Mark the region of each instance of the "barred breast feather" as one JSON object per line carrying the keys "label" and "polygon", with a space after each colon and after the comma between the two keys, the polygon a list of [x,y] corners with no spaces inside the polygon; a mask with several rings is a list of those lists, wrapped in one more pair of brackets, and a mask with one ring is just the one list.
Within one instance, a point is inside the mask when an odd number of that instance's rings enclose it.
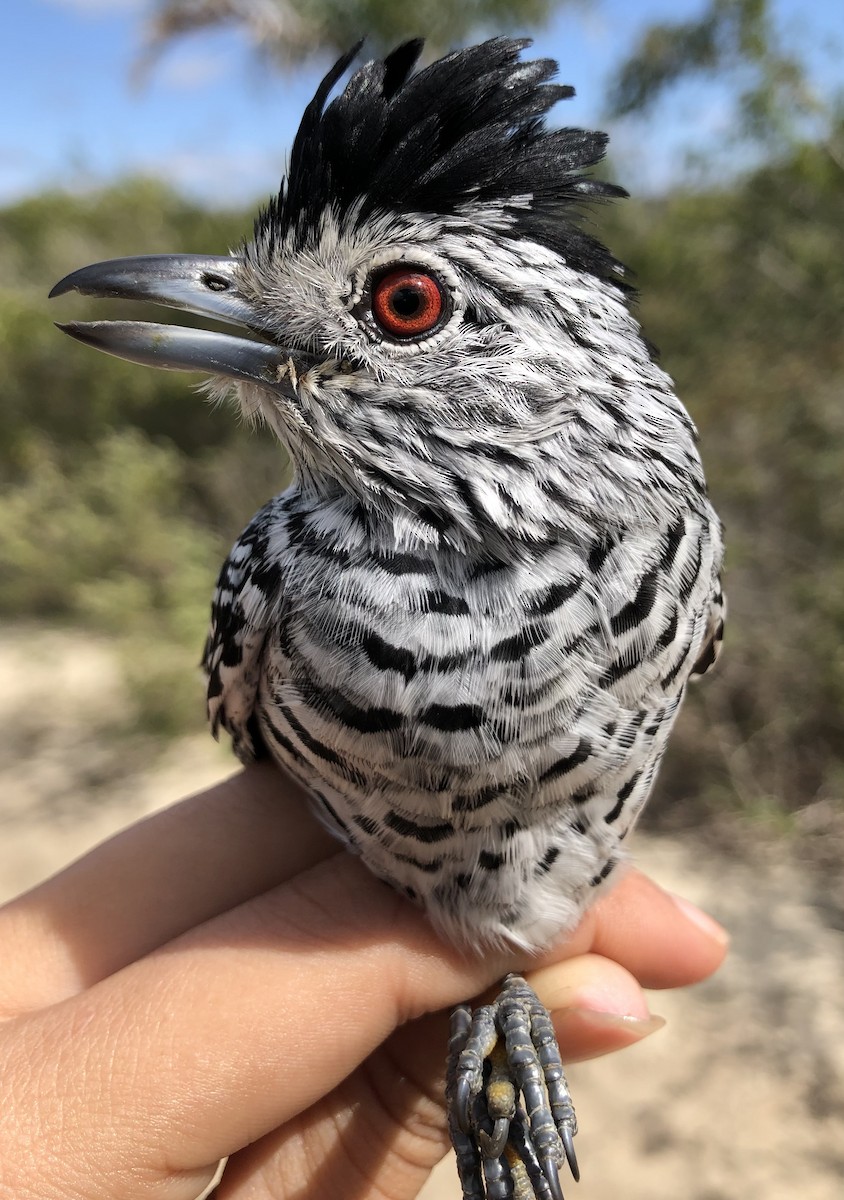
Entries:
{"label": "barred breast feather", "polygon": [[719,633],[718,527],[690,509],[650,537],[621,534],[582,544],[564,538],[509,562],[454,553],[373,549],[365,519],[350,503],[341,519],[335,504],[329,515],[294,489],[261,509],[235,546],[220,575],[206,655],[211,725],[228,729],[243,762],[254,757],[257,736],[272,756],[310,791],[318,815],[375,873],[426,906],[435,923],[458,942],[503,941],[537,948],[571,926],[624,859],[623,842],[646,799],[688,678]]}

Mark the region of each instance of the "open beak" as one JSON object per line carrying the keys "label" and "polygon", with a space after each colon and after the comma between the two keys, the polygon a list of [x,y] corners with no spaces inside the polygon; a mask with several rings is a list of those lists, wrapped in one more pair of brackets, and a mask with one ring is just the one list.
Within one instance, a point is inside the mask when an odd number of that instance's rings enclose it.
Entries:
{"label": "open beak", "polygon": [[84,267],[63,278],[50,292],[50,298],[74,291],[87,295],[139,300],[183,309],[246,328],[257,335],[256,340],[214,331],[135,321],[64,322],[57,327],[77,340],[110,354],[145,365],[174,370],[196,370],[272,386],[282,384],[292,366],[296,374],[307,369],[306,355],[263,339],[271,337],[252,303],[238,292],[237,271],[241,261],[234,257],[190,255],[150,255],[111,260]]}

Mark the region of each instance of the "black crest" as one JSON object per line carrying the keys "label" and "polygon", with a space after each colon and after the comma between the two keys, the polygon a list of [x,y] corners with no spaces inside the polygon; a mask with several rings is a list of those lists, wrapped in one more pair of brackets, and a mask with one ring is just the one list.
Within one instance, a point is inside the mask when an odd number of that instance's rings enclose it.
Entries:
{"label": "black crest", "polygon": [[548,82],[558,69],[552,58],[521,62],[519,54],[531,41],[499,37],[453,53],[414,73],[423,41],[405,42],[383,60],[370,61],[353,74],[342,93],[326,105],[329,94],[360,49],[360,43],[340,59],[326,75],[306,109],[294,142],[287,179],[256,223],[256,239],[269,246],[290,232],[304,240],[329,205],[341,215],[357,204],[362,219],[380,210],[454,215],[462,205],[501,205],[513,222],[503,233],[544,243],[576,267],[618,281],[624,269],[576,223],[577,202],[627,195],[622,188],[580,173],[601,160],[607,144],[606,134],[570,128],[547,130],[544,116],[557,101],[574,95],[573,88]]}

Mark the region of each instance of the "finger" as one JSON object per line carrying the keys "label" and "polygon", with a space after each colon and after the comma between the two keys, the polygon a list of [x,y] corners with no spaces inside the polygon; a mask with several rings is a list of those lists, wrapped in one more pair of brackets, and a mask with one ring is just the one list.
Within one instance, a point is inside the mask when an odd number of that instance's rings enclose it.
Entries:
{"label": "finger", "polygon": [[94,983],[191,928],[269,888],[336,851],[337,843],[314,821],[301,788],[270,765],[251,768],[121,832],[49,880],[0,909],[0,943],[17,947],[0,980],[0,1006],[7,1011],[33,1010],[54,1003]]}
{"label": "finger", "polygon": [[665,891],[638,870],[633,869],[586,914],[578,928],[565,943],[543,956],[544,963],[561,956],[594,952],[621,964],[647,988],[668,988],[688,985],[706,978],[718,968],[725,957],[729,940],[726,931],[706,914],[688,902]]}
{"label": "finger", "polygon": [[[595,954],[585,954],[551,966],[525,972],[525,977],[552,1015],[564,1061],[571,1062],[599,1056],[631,1045],[664,1026],[664,1019],[651,1013],[647,998],[635,977],[618,964]],[[446,1046],[449,1032],[450,1011],[444,1010],[409,1023],[397,1030],[388,1043],[389,1052],[396,1061],[398,1074],[412,1080],[429,1098],[441,1100],[444,1081],[445,1054],[433,1051]],[[501,983],[497,981],[487,994],[490,1000],[497,994]]]}
{"label": "finger", "polygon": [[664,1026],[665,1019],[651,1012],[645,995],[635,976],[616,962],[595,954],[585,954],[565,962],[527,973],[527,979],[551,1014],[564,1062],[570,1063],[600,1056],[625,1048],[656,1032]]}
{"label": "finger", "polygon": [[[444,951],[424,917],[342,851],[308,871],[193,930],[69,1000],[6,1026],[9,1078],[26,1080],[37,1070],[42,1087],[21,1090],[20,1108],[40,1106],[23,1124],[40,1130],[39,1152],[48,1161],[68,1163],[81,1179],[114,1181],[134,1169],[138,1178],[173,1177],[197,1170],[276,1128],[335,1087],[401,1023],[409,1010],[436,1007],[487,984],[503,964],[468,963],[457,951]],[[70,1081],[84,1080],[83,1097],[68,1092]],[[90,1200],[100,1200],[96,1190],[80,1188]]]}
{"label": "finger", "polygon": [[[425,1179],[448,1148],[443,1072],[448,1034],[448,1015],[441,1012],[410,1023],[397,1031],[365,1065],[295,1121],[277,1129],[232,1158],[218,1200],[266,1200],[285,1195],[315,1195],[327,1200],[377,1193],[398,1200],[416,1196]],[[637,980],[617,964],[589,954],[528,976],[552,1010],[566,1063],[628,1046],[663,1025],[661,1018],[652,1018]]]}
{"label": "finger", "polygon": [[[13,1042],[27,1072],[49,1051],[48,1068],[58,1081],[86,1079],[87,1106],[62,1105],[58,1145],[43,1144],[53,1161],[88,1165],[87,1177],[111,1179],[121,1160],[140,1172],[196,1171],[224,1154],[270,1132],[335,1087],[405,1019],[477,992],[510,965],[494,954],[482,963],[442,949],[423,916],[378,882],[343,852],[287,883],[211,921],[63,1005],[39,1014]],[[635,881],[625,885],[632,908],[653,902],[654,892]],[[115,1113],[120,1119],[91,1122],[90,1111]],[[62,1089],[39,1089],[41,1103]]]}
{"label": "finger", "polygon": [[[497,952],[478,960],[442,946],[422,914],[371,876],[358,862],[342,851],[291,880],[202,925],[71,1000],[37,1015],[26,1024],[25,1061],[39,1062],[45,1044],[55,1048],[49,1063],[65,1079],[84,1079],[91,1090],[101,1081],[105,1094],[90,1098],[95,1110],[119,1113],[120,1121],[94,1122],[83,1112],[76,1127],[72,1105],[63,1116],[60,1134],[65,1145],[45,1148],[57,1161],[98,1159],[107,1179],[109,1160],[142,1143],[149,1168],[194,1170],[270,1132],[332,1090],[404,1021],[479,992],[512,965],[511,957]],[[630,909],[654,903],[654,891],[635,881],[620,885],[629,893]],[[679,910],[673,905],[664,912],[671,921]]]}
{"label": "finger", "polygon": [[[321,1200],[345,1200],[377,1196],[385,1200],[414,1200],[449,1146],[442,1096],[431,1100],[408,1079],[397,1060],[378,1052],[327,1096],[298,1117],[235,1155],[229,1162],[215,1200],[275,1200],[279,1197],[317,1197]],[[430,1041],[420,1032],[431,1060],[445,1060],[446,1031],[437,1023],[437,1037]]]}

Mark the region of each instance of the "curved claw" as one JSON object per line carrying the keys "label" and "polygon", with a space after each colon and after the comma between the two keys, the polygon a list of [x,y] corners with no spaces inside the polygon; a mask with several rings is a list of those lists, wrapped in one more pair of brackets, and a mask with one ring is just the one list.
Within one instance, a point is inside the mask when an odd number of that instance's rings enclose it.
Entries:
{"label": "curved claw", "polygon": [[471,1096],[471,1090],[469,1078],[461,1077],[455,1085],[454,1102],[454,1110],[458,1125],[462,1133],[470,1135],[471,1129],[469,1110]]}
{"label": "curved claw", "polygon": [[540,1165],[548,1185],[553,1200],[565,1200],[560,1183],[559,1174],[557,1164],[553,1156],[548,1154],[541,1159]]}
{"label": "curved claw", "polygon": [[567,1161],[573,1177],[577,1183],[580,1179],[580,1171],[573,1141],[573,1136],[571,1130],[566,1127],[560,1133],[561,1138]]}
{"label": "curved claw", "polygon": [[498,1159],[503,1153],[508,1140],[510,1121],[508,1117],[499,1117],[494,1124],[493,1132],[490,1136],[483,1130],[479,1130],[477,1134],[478,1144],[484,1159]]}

